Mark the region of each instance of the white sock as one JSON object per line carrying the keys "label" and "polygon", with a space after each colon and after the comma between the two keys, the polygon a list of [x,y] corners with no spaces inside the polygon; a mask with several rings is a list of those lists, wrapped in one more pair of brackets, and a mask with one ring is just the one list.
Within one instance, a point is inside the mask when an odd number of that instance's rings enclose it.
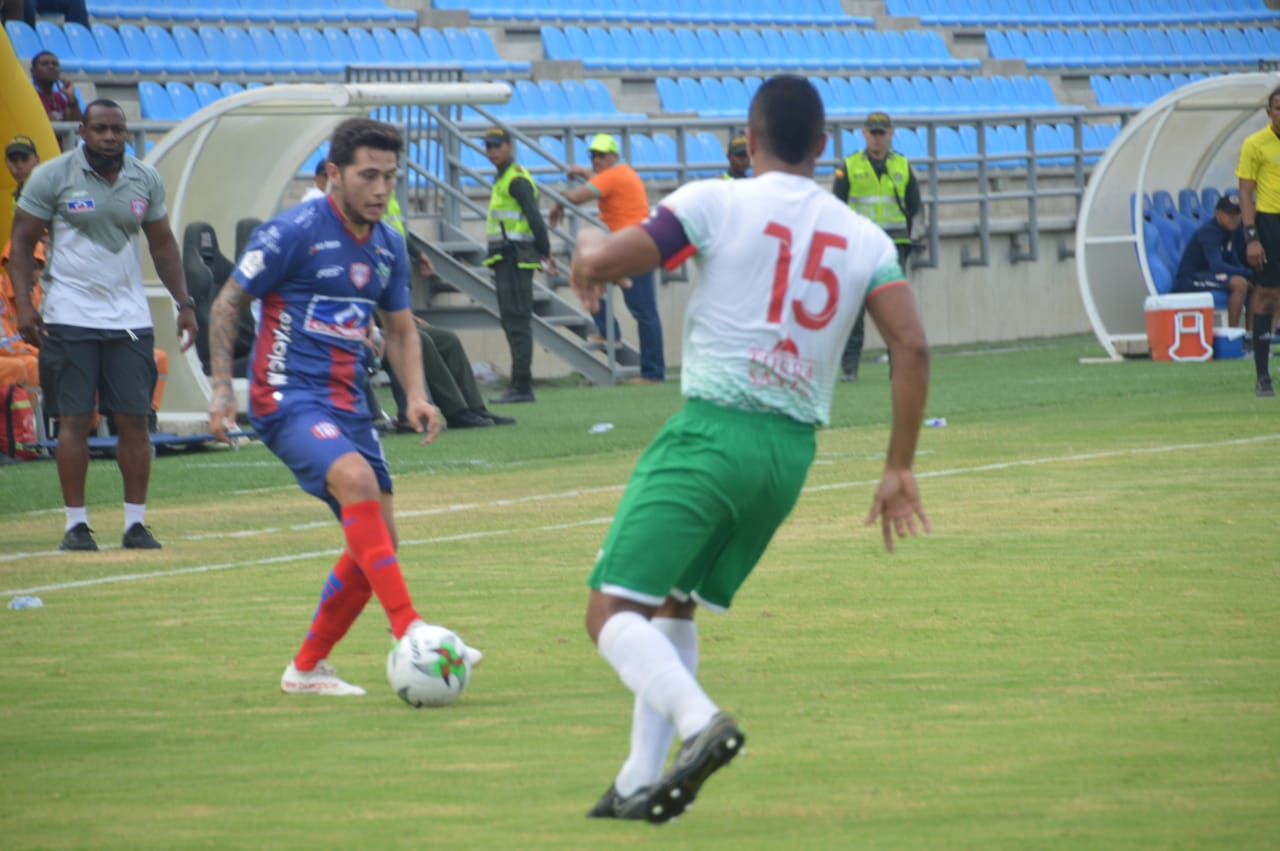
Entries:
{"label": "white sock", "polygon": [[88,524],[87,506],[73,507],[64,505],[64,509],[66,517],[66,527],[64,531],[68,531],[77,525],[83,523]]}
{"label": "white sock", "polygon": [[600,632],[597,644],[601,654],[618,673],[623,682],[657,714],[673,723],[682,740],[691,737],[708,724],[718,710],[682,662],[672,642],[639,613],[622,612],[612,616]]}
{"label": "white sock", "polygon": [[[676,732],[674,726],[637,697],[634,704],[630,746],[630,752],[615,781],[615,787],[621,796],[629,796],[642,787],[656,782],[661,776]],[[682,664],[692,675],[696,675],[698,659],[698,639],[696,621],[661,617],[649,621],[656,630],[666,636],[675,648]]]}
{"label": "white sock", "polygon": [[145,517],[146,505],[124,502],[124,531],[128,531],[133,525],[140,523],[144,523]]}

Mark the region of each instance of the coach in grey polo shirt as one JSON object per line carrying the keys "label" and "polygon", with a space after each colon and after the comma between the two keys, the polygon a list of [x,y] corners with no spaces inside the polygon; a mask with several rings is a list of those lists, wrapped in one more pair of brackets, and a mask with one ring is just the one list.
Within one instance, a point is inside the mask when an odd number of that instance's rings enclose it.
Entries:
{"label": "coach in grey polo shirt", "polygon": [[[122,547],[150,550],[161,547],[144,524],[151,458],[148,418],[156,376],[152,319],[141,275],[138,234],[145,234],[158,275],[179,306],[177,329],[184,352],[194,341],[197,328],[193,302],[186,289],[179,249],[166,216],[164,187],[155,169],[126,154],[127,125],[123,110],[114,101],[98,100],[86,106],[79,132],[83,145],[38,167],[29,178],[15,212],[9,272],[14,285],[18,327],[24,339],[40,348],[40,376],[46,411],[58,421],[56,459],[66,512],[66,529],[60,549],[97,550],[89,525],[84,493],[88,466],[88,438],[95,407],[111,412],[118,432],[117,460],[123,479],[125,519]],[[50,237],[41,317],[31,305],[34,248],[47,229]]]}

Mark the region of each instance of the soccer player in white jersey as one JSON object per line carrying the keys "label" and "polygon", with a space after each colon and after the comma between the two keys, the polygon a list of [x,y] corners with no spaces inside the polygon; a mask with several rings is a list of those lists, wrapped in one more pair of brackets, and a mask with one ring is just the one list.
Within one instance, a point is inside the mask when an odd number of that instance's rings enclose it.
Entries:
{"label": "soccer player in white jersey", "polygon": [[[824,107],[813,85],[789,74],[766,80],[751,101],[747,137],[756,177],[736,181],[708,180],[686,185],[664,200],[645,223],[608,234],[595,230],[579,234],[570,280],[589,311],[596,306],[601,283],[692,258],[698,266],[684,326],[682,385],[685,404],[661,429],[634,469],[592,574],[585,626],[600,652],[635,695],[629,758],[589,816],[666,822],[686,810],[706,778],[740,752],[745,738],[734,720],[719,709],[695,679],[699,645],[693,616],[697,605],[724,612],[798,498],[815,451],[815,428],[826,424],[845,339],[864,301],[893,357],[893,419],[886,464],[865,523],[880,522],[885,547],[892,552],[895,538],[931,528],[911,469],[927,393],[929,358],[925,336],[891,241],[880,228],[852,211],[812,181],[816,160],[826,146]],[[662,769],[676,732],[684,742],[668,771]]]}

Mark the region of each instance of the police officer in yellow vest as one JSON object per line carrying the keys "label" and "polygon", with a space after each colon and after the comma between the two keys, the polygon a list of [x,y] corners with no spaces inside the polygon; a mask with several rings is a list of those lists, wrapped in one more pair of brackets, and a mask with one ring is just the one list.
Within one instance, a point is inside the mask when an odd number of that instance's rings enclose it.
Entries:
{"label": "police officer in yellow vest", "polygon": [[[866,148],[849,156],[836,171],[833,189],[834,194],[856,212],[879,224],[895,242],[901,267],[908,272],[908,261],[912,248],[910,234],[912,221],[921,212],[922,202],[918,183],[907,159],[892,149],[893,127],[890,117],[885,112],[873,112],[867,117],[863,130]],[[863,343],[865,311],[860,311],[842,357],[842,381],[856,381]]]}
{"label": "police officer in yellow vest", "polygon": [[528,171],[514,161],[512,140],[502,128],[492,127],[484,133],[485,154],[497,170],[491,196],[486,228],[489,254],[483,262],[493,269],[501,324],[508,341],[512,360],[510,386],[505,394],[490,400],[495,403],[535,402],[531,383],[531,367],[533,344],[531,325],[532,305],[532,279],[534,270],[542,267],[550,274],[556,274],[557,264],[551,256],[548,231],[538,206],[538,189]]}
{"label": "police officer in yellow vest", "polygon": [[738,135],[731,138],[726,154],[728,166],[726,171],[721,175],[722,179],[741,179],[750,176],[751,162],[747,142],[745,135]]}

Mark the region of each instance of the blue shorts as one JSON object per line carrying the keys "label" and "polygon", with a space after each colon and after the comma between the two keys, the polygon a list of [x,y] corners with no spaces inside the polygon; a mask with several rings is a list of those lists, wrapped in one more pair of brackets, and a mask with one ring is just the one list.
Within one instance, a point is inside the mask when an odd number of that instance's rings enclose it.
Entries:
{"label": "blue shorts", "polygon": [[250,417],[256,434],[269,449],[280,458],[293,473],[304,491],[326,502],[340,519],[341,507],[326,488],[326,473],[337,459],[351,452],[359,452],[374,471],[380,490],[387,493],[392,492],[392,482],[376,429],[369,415],[336,411],[326,404],[318,401],[314,403],[295,403],[266,417]]}

